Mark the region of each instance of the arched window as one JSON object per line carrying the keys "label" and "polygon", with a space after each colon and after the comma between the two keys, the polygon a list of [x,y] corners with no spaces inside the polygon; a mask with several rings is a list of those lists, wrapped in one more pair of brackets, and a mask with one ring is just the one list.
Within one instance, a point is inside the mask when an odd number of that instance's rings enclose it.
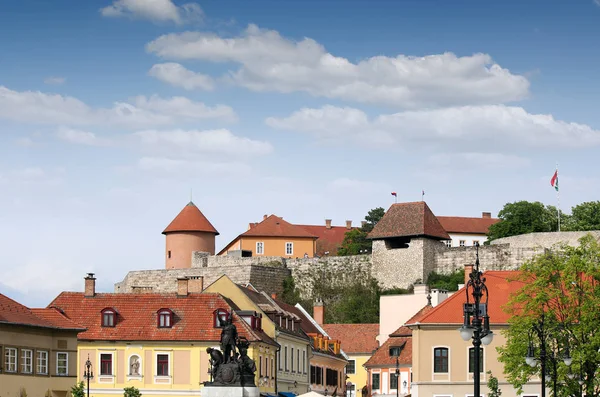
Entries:
{"label": "arched window", "polygon": [[220,328],[226,325],[227,321],[229,317],[229,313],[224,309],[218,309],[213,312],[213,323],[215,328]]}
{"label": "arched window", "polygon": [[114,327],[116,324],[116,312],[114,309],[110,308],[106,308],[101,311],[102,317],[101,316],[102,326],[105,327]]}
{"label": "arched window", "polygon": [[170,309],[165,308],[161,309],[157,312],[157,324],[159,328],[171,328],[173,324],[173,313]]}

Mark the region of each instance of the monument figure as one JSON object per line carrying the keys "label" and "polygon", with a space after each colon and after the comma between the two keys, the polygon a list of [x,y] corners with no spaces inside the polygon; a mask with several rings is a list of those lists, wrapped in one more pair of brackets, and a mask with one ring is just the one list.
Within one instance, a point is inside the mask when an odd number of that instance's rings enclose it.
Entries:
{"label": "monument figure", "polygon": [[216,380],[217,371],[219,367],[223,362],[223,355],[219,350],[209,347],[205,350],[209,355],[209,362],[211,366],[211,383],[215,378]]}
{"label": "monument figure", "polygon": [[236,345],[238,336],[236,327],[233,323],[233,313],[230,313],[222,330],[221,335],[220,342],[221,350],[223,354],[224,358],[224,363],[226,363],[234,361],[236,350]]}
{"label": "monument figure", "polygon": [[134,357],[132,364],[131,362],[130,374],[133,375],[138,376],[139,374],[139,369],[140,365],[139,361],[137,357]]}

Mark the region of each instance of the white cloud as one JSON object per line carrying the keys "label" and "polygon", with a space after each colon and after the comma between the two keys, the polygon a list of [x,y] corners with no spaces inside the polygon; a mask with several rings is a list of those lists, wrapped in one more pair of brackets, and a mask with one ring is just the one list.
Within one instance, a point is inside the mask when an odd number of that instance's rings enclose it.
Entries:
{"label": "white cloud", "polygon": [[1,284],[24,294],[32,294],[38,297],[51,295],[64,290],[77,290],[81,284],[79,272],[76,270],[77,266],[68,266],[62,261],[53,261],[50,264],[48,258],[37,258],[21,262],[19,266],[5,266],[3,269],[3,276],[1,280]]}
{"label": "white cloud", "polygon": [[364,143],[375,143],[400,146],[412,142],[427,144],[462,145],[467,143],[472,147],[486,148],[508,146],[515,148],[516,146],[556,148],[572,147],[577,148],[600,145],[600,131],[584,124],[556,120],[552,115],[532,114],[519,107],[512,107],[501,105],[469,106],[429,110],[407,111],[381,116],[370,120],[365,113],[357,109],[328,106],[318,109],[302,109],[285,118],[267,118],[265,123],[274,128],[306,132],[314,135],[319,139],[327,142],[335,138],[337,142],[341,140]]}
{"label": "white cloud", "polygon": [[233,62],[241,65],[239,69],[228,74],[231,82],[256,91],[268,91],[287,92],[302,91],[317,96],[361,102],[405,107],[458,105],[467,104],[486,104],[519,100],[527,96],[530,84],[525,77],[516,75],[494,63],[489,55],[482,53],[461,57],[448,53],[419,57],[400,55],[394,57],[376,56],[355,62],[328,53],[322,45],[308,37],[297,42],[283,37],[277,31],[261,29],[255,25],[250,25],[240,36],[227,38],[211,33],[193,32],[175,33],[164,35],[146,45],[148,51],[166,59],[199,60],[214,62]]}
{"label": "white cloud", "polygon": [[0,174],[0,183],[6,184],[10,184],[13,186],[53,186],[61,184],[64,182],[65,169],[58,167],[45,168],[34,166],[28,166],[30,167],[12,169],[6,170]]}
{"label": "white cloud", "polygon": [[26,147],[30,147],[34,145],[34,140],[28,137],[23,137],[18,139],[14,142],[19,146]]}
{"label": "white cloud", "polygon": [[201,21],[203,18],[203,12],[199,5],[195,3],[188,3],[181,6],[175,5],[172,0],[114,0],[112,5],[100,9],[101,14],[106,17],[128,17],[151,20],[157,22],[173,22],[177,24],[181,24]]}
{"label": "white cloud", "polygon": [[110,144],[110,140],[99,138],[94,133],[87,131],[79,130],[66,127],[60,127],[57,132],[57,137],[62,140],[70,143],[91,146],[104,146]]}
{"label": "white cloud", "polygon": [[207,119],[221,119],[230,120],[235,117],[233,110],[227,106],[219,105],[215,107],[209,107],[199,102],[195,102],[183,97],[162,98],[157,96],[147,98],[142,96],[135,97],[132,103],[124,102],[115,102],[112,108],[93,108],[76,98],[54,94],[49,94],[38,91],[14,91],[0,85],[0,119],[4,119],[31,124],[72,125],[91,125],[132,128],[146,128],[161,125],[170,125],[184,121]]}
{"label": "white cloud", "polygon": [[164,131],[150,130],[140,131],[133,134],[135,138],[139,139],[141,143],[151,150],[176,154],[177,156],[186,155],[190,156],[205,155],[216,155],[220,156],[227,155],[236,157],[240,157],[258,155],[264,155],[272,152],[273,148],[271,144],[267,142],[254,140],[244,137],[236,136],[228,130],[224,129],[202,131],[194,130],[178,130]]}
{"label": "white cloud", "polygon": [[249,174],[251,169],[249,165],[233,161],[229,162],[202,161],[178,159],[174,159],[163,157],[142,157],[136,165],[139,170],[151,173],[156,176],[177,174],[183,177],[198,176],[198,175],[215,176],[235,175],[237,176]]}
{"label": "white cloud", "polygon": [[194,72],[187,69],[180,64],[175,63],[154,64],[147,74],[169,84],[189,90],[197,89],[210,91],[214,88],[214,84],[213,80],[210,76]]}
{"label": "white cloud", "polygon": [[66,82],[66,78],[65,77],[51,76],[52,77],[47,77],[44,81],[45,84],[54,85],[60,85],[65,83]]}
{"label": "white cloud", "polygon": [[460,153],[440,153],[429,156],[426,160],[426,164],[429,169],[435,168],[441,171],[451,169],[469,169],[473,170],[488,169],[496,170],[501,169],[518,169],[529,166],[532,162],[527,158],[514,155],[498,153],[470,152],[464,152]]}

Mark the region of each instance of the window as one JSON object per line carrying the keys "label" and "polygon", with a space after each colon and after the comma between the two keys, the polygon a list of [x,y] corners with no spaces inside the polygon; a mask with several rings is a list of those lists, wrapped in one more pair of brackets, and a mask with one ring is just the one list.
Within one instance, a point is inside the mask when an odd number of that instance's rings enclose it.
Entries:
{"label": "window", "polygon": [[434,373],[448,373],[448,348],[434,348]]}
{"label": "window", "polygon": [[167,354],[157,354],[157,376],[169,376],[169,355]]}
{"label": "window", "polygon": [[67,376],[68,374],[68,353],[64,352],[57,352],[56,355],[57,363],[56,370],[56,374],[59,376]]}
{"label": "window", "polygon": [[459,245],[460,247],[464,247],[466,242],[464,241],[466,240],[459,240]]}
{"label": "window", "polygon": [[168,254],[168,258],[171,259],[171,252],[169,249]]}
{"label": "window", "polygon": [[264,243],[262,242],[257,242],[256,245],[256,253],[257,255],[261,255],[264,254]]}
{"label": "window", "polygon": [[338,371],[331,369],[327,368],[326,371],[326,386],[337,386],[338,384]]}
{"label": "window", "polygon": [[303,350],[303,366],[302,364],[303,369],[303,373],[306,374],[307,369],[306,364],[306,350]]}
{"label": "window", "polygon": [[158,327],[161,328],[170,328],[172,327],[173,319],[173,312],[169,309],[160,309],[158,312]]}
{"label": "window", "polygon": [[479,241],[480,240],[473,240],[473,246],[478,246],[480,244]]}
{"label": "window", "polygon": [[262,365],[263,359],[262,361],[262,356],[259,356],[259,375],[262,379],[263,375],[263,369]]}
{"label": "window", "polygon": [[349,360],[347,365],[346,368],[346,373],[349,374],[355,374],[355,360]]}
{"label": "window", "polygon": [[280,370],[284,369],[282,367],[281,352],[281,349],[280,351],[279,349],[278,354],[279,370]]}
{"label": "window", "polygon": [[270,369],[269,364],[269,358],[267,357],[265,357],[265,364],[264,375],[268,377],[270,375],[269,370]]}
{"label": "window", "polygon": [[447,247],[452,247],[452,240],[447,240],[444,242]]}
{"label": "window", "polygon": [[110,353],[102,353],[104,354],[100,354],[100,375],[113,375],[112,368],[112,361],[113,355]]}
{"label": "window", "polygon": [[390,389],[392,389],[396,390],[397,389],[398,381],[399,374],[396,374],[395,372],[391,372],[389,373],[390,377]]}
{"label": "window", "polygon": [[284,357],[285,367],[285,371],[287,371],[289,370],[288,365],[288,349],[286,345],[284,348]]}
{"label": "window", "polygon": [[297,349],[297,364],[296,369],[298,373],[302,373],[302,370],[300,366],[300,351],[301,350]]}
{"label": "window", "polygon": [[[474,373],[475,365],[475,349],[476,348],[473,347],[469,348],[469,373]],[[483,348],[479,348],[479,372],[483,374]]]}
{"label": "window", "polygon": [[36,372],[39,374],[48,374],[48,352],[46,351],[37,351],[36,354]]}
{"label": "window", "polygon": [[105,327],[114,327],[116,322],[116,312],[112,309],[109,308],[102,310],[102,326]]}
{"label": "window", "polygon": [[316,367],[311,365],[310,368],[310,383],[312,384],[316,384]]}
{"label": "window", "polygon": [[227,320],[229,316],[229,315],[225,309],[218,309],[213,312],[214,327],[216,328],[220,328],[226,325]]}
{"label": "window", "polygon": [[28,349],[21,349],[21,372],[29,374],[33,372],[33,351]]}
{"label": "window", "polygon": [[380,374],[378,373],[373,373],[372,376],[372,380],[371,384],[372,386],[372,390],[379,390],[380,388]]}
{"label": "window", "polygon": [[17,349],[15,348],[5,348],[5,365],[4,367],[6,372],[17,372]]}
{"label": "window", "polygon": [[295,372],[294,367],[294,349],[292,346],[291,351],[291,372]]}
{"label": "window", "polygon": [[293,255],[293,243],[291,242],[287,242],[285,245],[286,255]]}

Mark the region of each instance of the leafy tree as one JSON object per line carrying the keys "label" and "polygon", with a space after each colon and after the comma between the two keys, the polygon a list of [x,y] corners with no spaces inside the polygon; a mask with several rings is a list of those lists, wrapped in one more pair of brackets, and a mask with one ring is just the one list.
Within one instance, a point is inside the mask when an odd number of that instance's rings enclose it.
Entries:
{"label": "leafy tree", "polygon": [[598,371],[600,360],[599,350],[600,346],[600,317],[597,312],[600,305],[600,244],[590,234],[580,239],[579,247],[560,245],[524,264],[521,268],[519,279],[523,286],[511,298],[506,309],[511,316],[508,329],[502,332],[506,338],[506,344],[498,349],[508,381],[521,393],[523,385],[534,375],[539,375],[539,368],[533,368],[526,364],[524,358],[527,354],[530,336],[538,346],[540,342],[531,331],[535,324],[539,325],[543,315],[545,329],[552,337],[546,339],[548,352],[556,350],[556,346],[563,346],[568,343],[573,361],[569,370],[561,359],[557,360],[557,376],[560,382],[564,383],[560,390],[560,396],[579,395],[578,379],[571,379],[565,375],[570,371],[574,374],[580,374],[585,394],[589,396],[597,396],[600,391],[600,375]]}
{"label": "leafy tree", "polygon": [[127,387],[125,388],[124,389],[124,397],[141,397],[142,395],[142,393],[135,387]]}
{"label": "leafy tree", "polygon": [[281,296],[282,301],[291,305],[294,305],[301,302],[300,292],[295,286],[294,278],[291,276],[287,276],[283,281],[283,292]]}
{"label": "leafy tree", "polygon": [[347,232],[341,245],[337,252],[337,256],[359,255],[357,254],[371,252],[372,246],[372,242],[367,239],[368,233],[372,231],[374,227],[385,214],[385,210],[381,207],[377,207],[377,208],[370,210],[365,217],[365,224],[361,228],[353,229]]}
{"label": "leafy tree", "polygon": [[488,376],[488,380],[487,384],[489,391],[488,396],[491,397],[500,397],[502,393],[499,388],[498,379],[494,376],[493,376],[491,371],[487,371]]}
{"label": "leafy tree", "polygon": [[443,289],[449,291],[458,291],[458,285],[464,283],[464,269],[458,270],[450,274],[439,274],[435,272],[430,273],[427,279],[428,284],[431,289]]}
{"label": "leafy tree", "polygon": [[385,214],[385,210],[381,207],[377,207],[377,208],[370,210],[364,218],[366,222],[361,228],[364,232],[368,233],[372,231],[376,224],[382,219]]}
{"label": "leafy tree", "polygon": [[498,214],[500,222],[490,226],[488,232],[488,242],[500,238],[516,235],[535,232],[545,232],[556,231],[558,228],[556,208],[550,206],[546,207],[543,203],[539,202],[518,201],[513,203],[507,203]]}
{"label": "leafy tree", "polygon": [[576,206],[572,207],[572,230],[588,231],[589,230],[600,230],[600,201],[583,202]]}
{"label": "leafy tree", "polygon": [[72,397],[85,397],[85,391],[84,382],[82,381],[72,386],[71,391]]}

